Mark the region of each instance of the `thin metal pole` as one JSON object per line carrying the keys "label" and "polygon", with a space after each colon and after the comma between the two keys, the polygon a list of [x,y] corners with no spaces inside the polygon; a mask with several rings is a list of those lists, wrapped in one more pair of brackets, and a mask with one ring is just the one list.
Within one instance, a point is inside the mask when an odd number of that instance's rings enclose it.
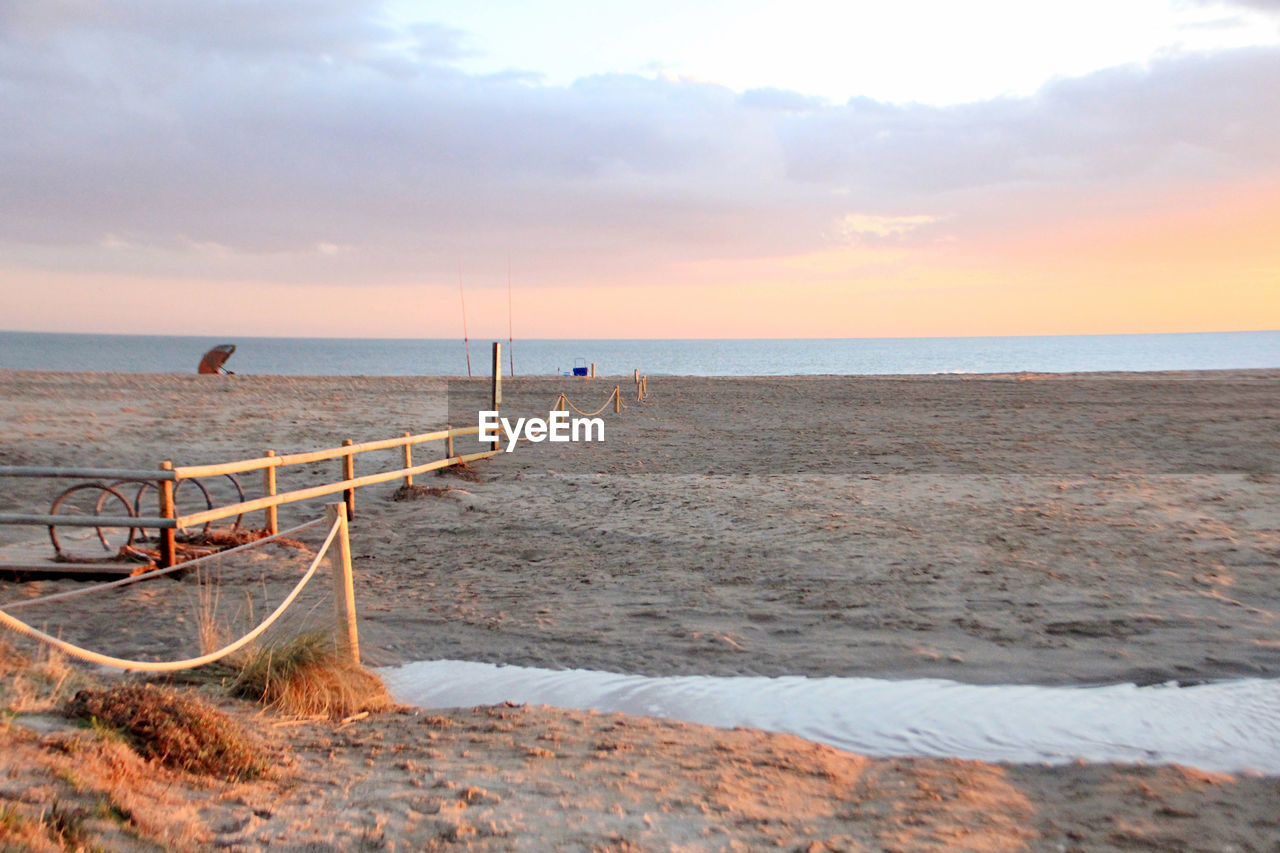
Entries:
{"label": "thin metal pole", "polygon": [[463,287],[461,265],[459,259],[458,266],[458,276],[464,334],[464,348],[466,356],[468,378],[472,378],[472,372],[469,351],[469,335],[468,335],[464,292]]}
{"label": "thin metal pole", "polygon": [[513,308],[512,297],[511,264],[510,256],[508,253],[508,292],[509,314],[509,345],[508,350],[510,373],[511,378],[515,378],[513,351]]}

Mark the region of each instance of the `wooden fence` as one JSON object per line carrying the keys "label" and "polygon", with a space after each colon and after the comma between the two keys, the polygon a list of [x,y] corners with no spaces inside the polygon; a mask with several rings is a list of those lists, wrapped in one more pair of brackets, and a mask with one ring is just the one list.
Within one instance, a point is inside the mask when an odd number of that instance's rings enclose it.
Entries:
{"label": "wooden fence", "polygon": [[[158,531],[160,568],[172,567],[177,561],[176,535],[179,530],[257,511],[264,512],[263,528],[272,536],[278,532],[277,508],[282,505],[342,493],[349,519],[355,516],[355,490],[360,487],[402,479],[411,486],[414,475],[488,458],[503,450],[499,440],[490,450],[456,455],[453,439],[479,434],[479,426],[447,429],[359,443],[346,439],[340,447],[281,455],[269,449],[263,456],[222,463],[174,467],[171,461],[162,462],[158,469],[135,469],[32,467],[0,466],[0,476],[90,479],[105,492],[123,482],[154,484],[158,496],[155,516],[141,516],[135,502],[134,513],[125,516],[0,513],[0,523],[54,527],[90,527],[101,528],[153,529]],[[184,480],[250,473],[261,472],[263,496],[180,515],[173,496],[177,485]],[[279,468],[339,459],[342,468],[339,480],[280,493],[276,487]],[[355,458],[360,454],[399,448],[402,452],[402,468],[355,476]],[[489,403],[493,410],[499,410],[502,400],[501,344],[493,343],[493,369]],[[444,457],[423,463],[414,463],[414,447],[431,442],[444,442]],[[637,402],[647,398],[647,377],[634,372]],[[596,414],[612,403],[616,414],[623,406],[618,386]],[[571,408],[586,416],[561,393],[555,404],[556,409]]]}
{"label": "wooden fence", "polygon": [[[148,529],[159,530],[159,566],[168,568],[176,562],[176,535],[178,530],[260,510],[264,512],[264,527],[270,535],[278,532],[277,506],[342,493],[349,519],[355,513],[355,491],[358,487],[402,479],[410,485],[415,475],[494,456],[500,448],[465,454],[454,453],[454,438],[478,434],[478,426],[448,429],[356,444],[348,440],[340,447],[282,455],[269,451],[264,456],[217,464],[174,467],[170,461],[162,462],[158,470],[132,469],[29,467],[0,467],[0,476],[92,479],[101,483],[125,481],[155,483],[159,497],[155,516],[121,516],[0,513],[0,524]],[[183,480],[245,473],[263,471],[263,496],[179,516],[174,498],[175,485]],[[341,463],[341,479],[319,485],[278,493],[276,472],[281,468],[336,459]],[[403,468],[355,476],[355,459],[359,454],[401,447]],[[415,465],[412,448],[431,442],[444,442],[444,457]]]}

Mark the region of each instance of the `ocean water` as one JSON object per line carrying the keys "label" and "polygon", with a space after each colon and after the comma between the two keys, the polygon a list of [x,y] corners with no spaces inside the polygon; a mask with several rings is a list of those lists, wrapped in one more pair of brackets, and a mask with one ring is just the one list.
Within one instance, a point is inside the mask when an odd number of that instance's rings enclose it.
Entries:
{"label": "ocean water", "polygon": [[[577,359],[596,364],[601,375],[630,375],[635,368],[648,375],[730,376],[734,375],[899,374],[1186,370],[1280,367],[1280,330],[1239,332],[1135,335],[931,338],[712,340],[516,340],[510,349],[504,340],[504,371],[514,354],[515,375],[554,375],[571,370]],[[400,376],[409,375],[467,376],[465,345],[459,340],[417,339],[232,338],[0,332],[0,369],[166,373],[194,373],[202,354],[214,345],[233,342],[238,348],[226,367],[243,374]],[[470,351],[472,372],[479,377],[490,373],[490,342],[472,341]]]}
{"label": "ocean water", "polygon": [[1050,687],[1023,685],[969,685],[938,679],[887,680],[866,678],[643,676],[581,670],[551,670],[460,661],[422,661],[379,671],[396,701],[427,707],[463,707],[508,701],[662,717],[726,728],[737,726],[784,732],[864,755],[953,757],[988,761],[1061,764],[1076,760],[1156,764],[1175,763],[1228,772],[1251,771],[1280,777],[1280,679],[1249,679],[1193,686],[1124,684],[1090,687]]}

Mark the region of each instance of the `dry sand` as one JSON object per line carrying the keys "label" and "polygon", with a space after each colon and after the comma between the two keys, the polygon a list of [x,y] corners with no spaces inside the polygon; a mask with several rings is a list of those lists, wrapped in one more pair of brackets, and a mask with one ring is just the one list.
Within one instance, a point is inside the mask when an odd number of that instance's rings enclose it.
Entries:
{"label": "dry sand", "polygon": [[[429,476],[418,482],[451,487],[441,496],[396,503],[391,485],[361,490],[352,534],[363,649],[374,664],[445,658],[660,674],[820,674],[1066,684],[1275,675],[1280,666],[1280,586],[1280,371],[975,377],[651,378],[649,401],[607,418],[603,444],[527,444],[478,466],[481,483]],[[323,724],[292,729],[295,782],[270,789],[271,815],[219,836],[212,816],[193,818],[191,837],[255,848],[282,836],[358,850],[360,842],[412,850],[451,840],[480,849],[757,849],[764,846],[811,849],[1274,849],[1277,782],[1170,769],[1004,767],[953,761],[871,761],[781,736],[538,708],[383,716],[336,731]],[[162,459],[191,465],[377,438],[473,420],[485,384],[424,379],[125,376],[0,372],[0,463],[153,467]],[[120,654],[169,656],[193,643],[191,579],[39,616],[66,637]],[[583,409],[601,404],[614,382],[519,378],[506,384],[506,412],[543,416],[562,389]],[[291,584],[304,551],[279,547],[237,566],[264,602]],[[0,511],[39,511],[57,489],[34,481],[8,481]],[[74,587],[74,581],[0,584],[0,601]],[[284,488],[332,479],[335,462],[289,472]],[[358,472],[395,462],[361,458]],[[294,507],[284,523],[316,514]],[[31,536],[10,527],[0,542]]]}

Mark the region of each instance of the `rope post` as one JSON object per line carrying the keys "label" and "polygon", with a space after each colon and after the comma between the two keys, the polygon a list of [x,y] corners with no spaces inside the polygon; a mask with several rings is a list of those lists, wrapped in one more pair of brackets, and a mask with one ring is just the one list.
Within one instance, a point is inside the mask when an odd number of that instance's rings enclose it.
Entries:
{"label": "rope post", "polygon": [[634,368],[634,381],[638,386],[640,381],[640,376],[638,368]]}
{"label": "rope post", "polygon": [[[263,477],[264,483],[263,490],[265,496],[274,497],[277,493],[277,484],[276,469],[274,465],[263,469]],[[269,535],[275,535],[278,531],[278,514],[276,505],[271,505],[264,510],[264,518],[265,528]],[[266,450],[264,456],[269,458],[275,456],[275,450]]]}
{"label": "rope post", "polygon": [[615,415],[621,412],[621,405],[620,386],[615,386],[613,396]]}
{"label": "rope post", "polygon": [[[354,453],[347,453],[342,456],[342,476],[344,480],[354,479]],[[355,488],[349,488],[343,491],[343,497],[347,508],[346,519],[353,519],[355,514]],[[343,439],[342,446],[348,447],[353,444],[352,438]]]}
{"label": "rope post", "polygon": [[[404,468],[408,469],[413,467],[412,446],[408,440],[413,433],[406,431],[404,434],[405,442],[403,449],[403,456]],[[405,479],[405,486],[413,486],[413,474],[406,474]]]}
{"label": "rope post", "polygon": [[590,378],[596,378],[596,365],[593,361],[590,368]]}
{"label": "rope post", "polygon": [[347,505],[343,502],[326,504],[326,519],[331,526],[337,524],[338,532],[334,543],[336,550],[331,552],[336,624],[335,631],[339,648],[350,653],[353,664],[360,664],[359,645],[347,511]]}
{"label": "rope post", "polygon": [[[451,434],[446,436],[445,459],[451,458],[455,455],[454,450],[454,444],[453,437]],[[450,430],[452,429],[451,425],[446,425],[446,430]]]}
{"label": "rope post", "polygon": [[[173,525],[159,530],[159,568],[169,568],[176,564],[176,529]],[[176,520],[176,505],[174,499],[175,484],[173,480],[166,479],[158,482],[159,508],[159,516],[171,520]],[[160,464],[160,470],[171,471],[173,466],[171,461],[166,460]]]}

